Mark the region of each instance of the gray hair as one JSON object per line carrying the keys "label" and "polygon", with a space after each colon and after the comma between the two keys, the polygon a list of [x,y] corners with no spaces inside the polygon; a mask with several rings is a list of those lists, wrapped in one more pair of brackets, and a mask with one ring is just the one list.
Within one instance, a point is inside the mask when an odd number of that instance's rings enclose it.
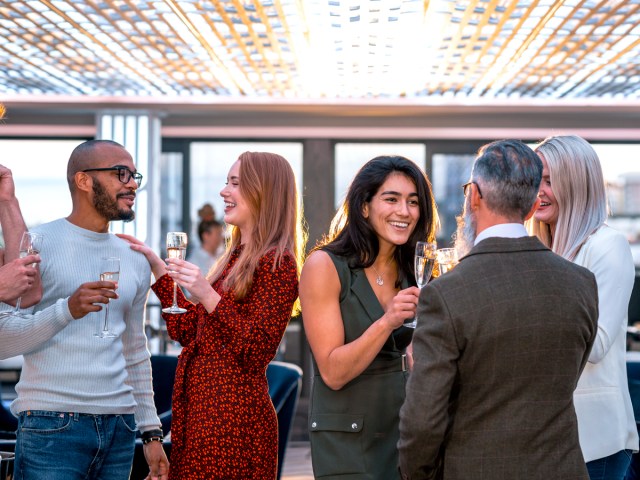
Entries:
{"label": "gray hair", "polygon": [[542,162],[536,153],[525,144],[517,140],[499,140],[483,146],[479,151],[473,167],[471,178],[479,185],[482,197],[491,211],[503,216],[523,221],[531,209],[537,197],[543,169]]}

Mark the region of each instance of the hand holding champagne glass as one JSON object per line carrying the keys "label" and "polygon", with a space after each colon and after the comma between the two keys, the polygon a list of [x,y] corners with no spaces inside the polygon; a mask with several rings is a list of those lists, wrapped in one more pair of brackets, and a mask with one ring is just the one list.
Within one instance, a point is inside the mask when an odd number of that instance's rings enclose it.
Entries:
{"label": "hand holding champagne glass", "polygon": [[[42,247],[43,238],[42,234],[27,231],[22,234],[19,252],[19,257],[23,258],[29,255],[39,254]],[[14,310],[9,312],[4,312],[0,314],[0,318],[6,316],[12,316],[25,317],[25,315],[20,312],[21,298],[23,297],[19,297],[16,303]],[[35,263],[31,265],[35,269]]]}
{"label": "hand holding champagne glass", "polygon": [[[414,261],[415,278],[418,287],[421,289],[425,286],[431,277],[435,261],[436,244],[432,242],[417,242],[416,247]],[[415,328],[417,324],[417,313],[411,321],[403,325],[410,328]]]}
{"label": "hand holding champagne glass", "polygon": [[[188,242],[186,233],[182,232],[167,232],[167,240],[166,244],[168,257],[178,259],[184,260],[186,254],[186,250]],[[171,307],[162,309],[163,313],[180,314],[185,313],[187,310],[178,306],[177,301],[177,284],[174,280],[173,289],[173,303]]]}
{"label": "hand holding champagne glass", "polygon": [[[100,280],[105,281],[116,282],[116,288],[119,280],[120,266],[120,259],[116,257],[101,258],[101,269]],[[105,312],[104,318],[99,329],[94,335],[94,336],[102,338],[115,338],[117,335],[109,329],[109,303],[107,303],[104,308]]]}

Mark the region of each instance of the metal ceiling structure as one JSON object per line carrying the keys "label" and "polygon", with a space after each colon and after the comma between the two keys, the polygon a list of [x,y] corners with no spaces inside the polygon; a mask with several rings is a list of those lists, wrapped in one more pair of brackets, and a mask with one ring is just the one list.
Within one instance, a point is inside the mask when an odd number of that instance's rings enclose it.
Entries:
{"label": "metal ceiling structure", "polygon": [[160,98],[185,102],[242,99],[281,101],[401,100],[414,103],[480,100],[591,100],[619,102],[640,99],[640,0],[485,0],[470,2],[454,0],[168,0],[4,0],[0,2],[0,103],[19,98],[93,97]]}

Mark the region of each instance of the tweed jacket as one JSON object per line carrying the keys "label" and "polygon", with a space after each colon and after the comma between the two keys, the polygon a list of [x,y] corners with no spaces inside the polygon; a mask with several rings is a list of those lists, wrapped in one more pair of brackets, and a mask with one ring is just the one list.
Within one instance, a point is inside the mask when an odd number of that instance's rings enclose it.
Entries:
{"label": "tweed jacket", "polygon": [[573,394],[596,335],[598,312],[596,279],[588,270],[565,260],[553,253],[534,237],[512,238],[493,237],[479,242],[456,268],[435,280],[421,291],[418,312],[418,325],[413,339],[414,367],[408,382],[406,400],[401,410],[399,450],[401,477],[410,480],[437,478],[448,480],[589,479],[580,447]]}

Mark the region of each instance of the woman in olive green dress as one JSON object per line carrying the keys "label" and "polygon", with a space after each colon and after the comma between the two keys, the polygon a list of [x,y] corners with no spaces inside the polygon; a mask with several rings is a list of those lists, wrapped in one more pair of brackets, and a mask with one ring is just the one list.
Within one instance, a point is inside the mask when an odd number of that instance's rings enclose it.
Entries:
{"label": "woman in olive green dress", "polygon": [[330,233],[309,256],[303,268],[300,283],[300,297],[305,331],[313,354],[314,370],[309,419],[312,461],[315,478],[326,480],[347,478],[351,480],[391,480],[399,477],[397,451],[399,411],[404,399],[409,360],[405,354],[414,330],[402,325],[414,318],[419,292],[413,276],[414,253],[416,241],[434,241],[437,215],[430,184],[424,173],[410,160],[397,156],[381,156],[371,160],[361,168],[349,188],[345,201],[333,220]]}

